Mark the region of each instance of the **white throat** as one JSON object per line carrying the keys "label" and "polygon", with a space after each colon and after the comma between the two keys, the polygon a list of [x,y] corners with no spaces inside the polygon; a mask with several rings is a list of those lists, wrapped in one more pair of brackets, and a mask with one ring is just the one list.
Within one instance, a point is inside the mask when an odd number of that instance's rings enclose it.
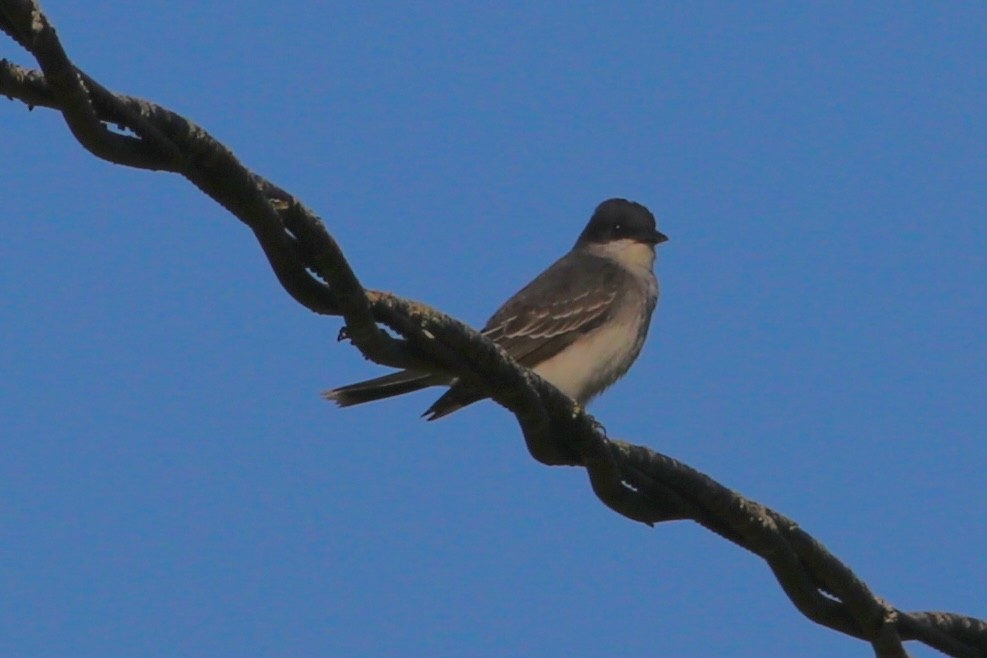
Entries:
{"label": "white throat", "polygon": [[621,239],[602,244],[592,244],[587,247],[589,253],[615,261],[627,270],[634,271],[645,270],[651,273],[655,260],[655,251],[654,246],[629,239]]}

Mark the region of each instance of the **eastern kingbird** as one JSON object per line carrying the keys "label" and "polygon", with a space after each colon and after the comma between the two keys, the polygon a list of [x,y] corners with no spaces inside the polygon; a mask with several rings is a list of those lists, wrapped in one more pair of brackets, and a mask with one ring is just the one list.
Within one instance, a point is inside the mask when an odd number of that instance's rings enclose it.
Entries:
{"label": "eastern kingbird", "polygon": [[[519,364],[529,368],[583,406],[626,373],[642,349],[658,296],[658,283],[654,274],[655,246],[669,239],[657,230],[654,215],[641,204],[622,199],[609,199],[598,206],[572,249],[506,302],[489,320],[481,332],[502,347]],[[406,370],[327,391],[322,395],[343,407],[377,400],[437,385],[452,386],[422,415],[433,421],[487,396],[454,378]]]}

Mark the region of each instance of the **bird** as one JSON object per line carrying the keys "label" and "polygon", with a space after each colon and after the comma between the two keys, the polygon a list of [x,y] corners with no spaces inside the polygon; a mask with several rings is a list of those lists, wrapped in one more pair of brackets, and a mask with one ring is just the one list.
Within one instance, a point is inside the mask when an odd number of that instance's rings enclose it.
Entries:
{"label": "bird", "polygon": [[[529,368],[583,407],[623,376],[641,353],[659,295],[659,284],[654,272],[657,246],[669,239],[657,229],[655,216],[642,204],[619,197],[600,202],[570,251],[565,254],[504,303],[491,317],[480,332],[505,350],[519,364]],[[344,408],[440,385],[451,387],[421,415],[431,422],[488,396],[457,378],[404,369],[391,374],[325,391],[322,396]]]}

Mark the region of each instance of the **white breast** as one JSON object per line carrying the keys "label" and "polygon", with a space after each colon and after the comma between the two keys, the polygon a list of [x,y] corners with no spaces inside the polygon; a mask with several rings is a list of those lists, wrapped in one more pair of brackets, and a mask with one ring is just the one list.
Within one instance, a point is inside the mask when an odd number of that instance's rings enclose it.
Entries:
{"label": "white breast", "polygon": [[641,329],[642,322],[633,322],[629,316],[626,321],[609,323],[575,343],[557,355],[534,368],[535,372],[555,386],[561,391],[581,404],[585,404],[623,375],[640,352],[644,339],[644,333]]}

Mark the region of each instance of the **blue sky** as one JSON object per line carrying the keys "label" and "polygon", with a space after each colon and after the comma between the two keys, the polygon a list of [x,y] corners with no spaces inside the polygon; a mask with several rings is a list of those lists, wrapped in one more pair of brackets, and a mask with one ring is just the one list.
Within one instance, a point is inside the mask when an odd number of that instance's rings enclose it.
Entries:
{"label": "blue sky", "polygon": [[[82,3],[49,0],[44,5],[75,62],[110,88],[157,101],[204,125],[255,170],[295,193],[324,217],[366,284],[421,299],[479,326],[499,303],[569,247],[597,202],[622,195],[649,205],[670,237],[657,262],[663,293],[648,344],[632,373],[591,407],[610,433],[674,456],[799,521],[889,601],[906,610],[949,610],[986,618],[987,435],[987,6],[974,3],[515,3],[486,8],[458,3]],[[5,229],[0,245],[1,423],[0,654],[7,656],[666,656],[871,655],[868,646],[814,625],[796,613],[761,561],[688,522],[646,528],[610,513],[591,494],[582,470],[541,468],[528,457],[512,417],[487,402],[430,425],[417,419],[439,391],[342,411],[318,398],[320,390],[383,372],[336,338],[340,321],[311,315],[282,293],[248,230],[176,176],[129,170],[97,161],[75,144],[56,113],[0,102]],[[29,63],[9,40],[0,55]]]}

